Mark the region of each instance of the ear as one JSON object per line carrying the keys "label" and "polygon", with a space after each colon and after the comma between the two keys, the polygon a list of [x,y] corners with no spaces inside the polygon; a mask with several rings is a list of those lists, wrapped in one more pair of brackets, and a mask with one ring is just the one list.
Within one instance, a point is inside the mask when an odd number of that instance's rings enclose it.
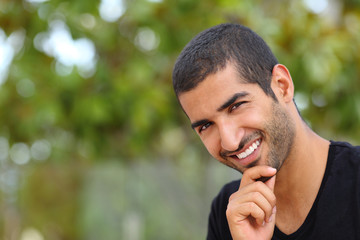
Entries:
{"label": "ear", "polygon": [[285,102],[287,103],[292,101],[294,97],[294,87],[292,79],[290,74],[288,70],[285,66],[281,64],[278,64],[274,66],[272,73],[272,79],[271,86],[275,94],[279,100],[281,99]]}

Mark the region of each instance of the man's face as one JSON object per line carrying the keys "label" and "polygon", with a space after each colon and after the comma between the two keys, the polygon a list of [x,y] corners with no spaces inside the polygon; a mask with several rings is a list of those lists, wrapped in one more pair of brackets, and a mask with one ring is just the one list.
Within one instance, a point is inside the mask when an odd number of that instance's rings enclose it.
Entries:
{"label": "man's face", "polygon": [[295,125],[289,114],[283,104],[266,95],[262,89],[256,84],[249,84],[241,80],[235,68],[232,64],[228,64],[224,69],[214,74],[210,75],[193,90],[183,93],[179,97],[180,102],[184,110],[188,116],[194,129],[198,134],[211,155],[224,164],[241,172],[256,165],[269,165],[279,170],[283,162],[287,158],[291,148],[295,134]]}

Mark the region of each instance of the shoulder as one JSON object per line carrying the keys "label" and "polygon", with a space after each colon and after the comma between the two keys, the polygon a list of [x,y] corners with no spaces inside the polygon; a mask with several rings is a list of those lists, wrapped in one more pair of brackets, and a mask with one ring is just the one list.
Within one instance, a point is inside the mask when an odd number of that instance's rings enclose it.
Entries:
{"label": "shoulder", "polygon": [[228,183],[224,185],[216,197],[212,200],[211,211],[209,216],[208,229],[207,240],[220,239],[231,239],[231,236],[226,217],[226,211],[228,203],[229,198],[232,194],[238,190],[240,184],[240,180],[236,180]]}
{"label": "shoulder", "polygon": [[340,175],[343,180],[347,179],[351,180],[356,176],[358,176],[358,172],[360,171],[360,146],[354,146],[349,143],[345,142],[339,142],[331,141],[329,152],[327,167],[328,171],[326,171],[325,175],[325,179],[330,176],[335,176],[339,177]]}
{"label": "shoulder", "polygon": [[355,161],[359,162],[360,160],[360,146],[354,146],[351,144],[347,142],[341,142],[331,141],[330,149],[329,153],[330,157],[332,155],[336,158],[341,158],[346,159],[351,161]]}
{"label": "shoulder", "polygon": [[240,180],[235,180],[224,185],[219,192],[212,202],[212,212],[225,212],[225,211],[227,207],[228,201],[231,195],[236,192],[239,188],[240,182]]}
{"label": "shoulder", "polygon": [[[321,187],[318,194],[316,201],[311,211],[311,220],[314,221],[313,224],[318,226],[313,234],[323,237],[320,239],[350,239],[360,233],[358,226],[360,222],[360,174],[360,147],[352,145],[346,142],[337,142],[331,141],[329,153],[328,164]],[[331,236],[327,238],[323,236]]]}
{"label": "shoulder", "polygon": [[229,197],[235,192],[239,189],[240,181],[241,180],[236,180],[231,182],[230,182],[224,185],[218,194],[214,199],[214,203],[216,201],[221,201],[224,199],[226,200],[226,204],[227,204]]}
{"label": "shoulder", "polygon": [[331,140],[330,143],[331,141],[331,146],[333,146],[337,148],[348,149],[348,150],[352,150],[360,152],[360,146],[355,146],[348,142],[336,141]]}

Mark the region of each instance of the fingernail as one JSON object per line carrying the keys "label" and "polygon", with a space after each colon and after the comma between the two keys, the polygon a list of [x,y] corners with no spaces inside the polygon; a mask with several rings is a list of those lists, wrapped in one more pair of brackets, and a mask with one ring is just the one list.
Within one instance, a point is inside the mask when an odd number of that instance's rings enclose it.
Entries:
{"label": "fingernail", "polygon": [[276,212],[276,206],[274,206],[272,211],[272,215],[269,217],[268,222],[271,222],[273,219],[273,217]]}
{"label": "fingernail", "polygon": [[275,173],[277,170],[276,168],[270,167],[269,168],[270,171]]}
{"label": "fingernail", "polygon": [[272,211],[273,214],[275,214],[277,210],[275,205]]}

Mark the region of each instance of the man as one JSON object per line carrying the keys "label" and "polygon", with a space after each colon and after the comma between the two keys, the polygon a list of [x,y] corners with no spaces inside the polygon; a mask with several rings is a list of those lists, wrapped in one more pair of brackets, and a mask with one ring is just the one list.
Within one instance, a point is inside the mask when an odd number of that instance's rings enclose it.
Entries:
{"label": "man", "polygon": [[209,219],[208,239],[356,239],[360,239],[360,148],[346,143],[325,140],[312,131],[300,116],[294,101],[294,86],[288,69],[279,63],[265,42],[256,34],[246,27],[235,24],[222,24],[206,30],[199,34],[184,48],[175,65],[173,73],[173,83],[175,92],[182,107],[191,122],[191,126],[197,133],[211,155],[222,163],[243,173],[241,181],[235,181],[225,185],[213,202]]}

